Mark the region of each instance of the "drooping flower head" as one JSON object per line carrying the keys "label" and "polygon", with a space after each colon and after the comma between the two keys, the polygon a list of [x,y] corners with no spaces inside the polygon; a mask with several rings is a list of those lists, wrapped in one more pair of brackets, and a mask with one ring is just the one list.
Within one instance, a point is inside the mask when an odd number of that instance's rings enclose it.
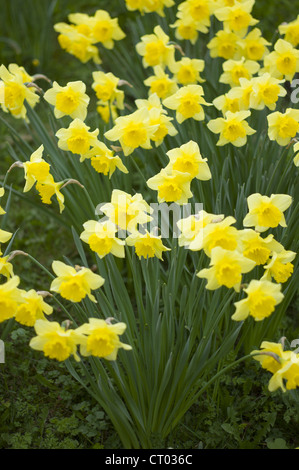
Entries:
{"label": "drooping flower head", "polygon": [[91,290],[95,290],[101,287],[104,283],[104,279],[100,276],[94,273],[90,269],[83,267],[77,267],[77,269],[60,261],[54,261],[52,264],[52,268],[57,277],[53,281],[50,288],[51,291],[58,292],[64,298],[73,302],[79,302],[88,296],[91,301],[96,302],[95,297],[91,294]]}

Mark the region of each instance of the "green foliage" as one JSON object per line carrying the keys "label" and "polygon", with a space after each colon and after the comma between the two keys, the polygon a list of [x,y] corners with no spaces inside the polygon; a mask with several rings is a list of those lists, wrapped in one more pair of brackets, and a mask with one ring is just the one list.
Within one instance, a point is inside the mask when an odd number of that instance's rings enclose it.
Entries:
{"label": "green foliage", "polygon": [[9,339],[5,342],[6,356],[6,363],[0,365],[0,412],[1,416],[0,431],[0,448],[19,449],[56,449],[101,448],[107,446],[119,446],[117,437],[114,432],[108,419],[97,403],[91,399],[86,400],[86,394],[66,371],[64,365],[40,358],[38,354],[28,348],[28,343],[32,333],[29,328],[16,327],[12,332]]}

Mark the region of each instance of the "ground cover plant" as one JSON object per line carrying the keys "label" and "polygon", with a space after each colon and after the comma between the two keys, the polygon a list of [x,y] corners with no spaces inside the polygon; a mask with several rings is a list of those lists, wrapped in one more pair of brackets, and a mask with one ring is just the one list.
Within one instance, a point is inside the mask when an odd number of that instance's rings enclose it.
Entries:
{"label": "ground cover plant", "polygon": [[[67,371],[77,382],[76,390],[90,394],[90,404],[79,405],[67,422],[60,417],[60,430],[73,429],[64,446],[77,446],[76,436],[85,433],[92,438],[106,428],[104,417],[108,417],[123,448],[149,448],[176,443],[183,424],[188,429],[189,410],[196,406],[202,415],[203,398],[210,413],[193,432],[201,445],[219,447],[231,435],[230,447],[255,447],[275,429],[267,447],[288,446],[274,427],[279,420],[298,424],[298,398],[296,388],[299,384],[298,325],[296,315],[298,227],[298,142],[299,116],[295,75],[299,72],[299,19],[281,25],[271,41],[264,39],[254,12],[254,1],[229,2],[204,0],[123,2],[119,21],[113,6],[72,11],[53,24],[62,55],[71,64],[71,71],[57,81],[48,62],[45,72],[29,74],[20,62],[0,66],[1,121],[10,135],[1,193],[2,200],[0,313],[2,339],[26,337],[37,364],[44,356],[59,363],[52,379],[56,380]],[[41,213],[47,220],[46,232],[57,234],[50,258],[26,248],[10,215],[18,199],[32,206],[35,219]],[[244,372],[238,384],[248,396],[259,383],[250,379],[253,369],[257,375],[256,361],[267,371],[260,375],[268,400],[272,392],[280,402],[264,402],[264,424],[245,425],[252,405],[244,398],[239,407],[232,408],[230,385],[224,379],[231,370]],[[83,407],[88,417],[94,404],[96,416],[89,419],[90,426],[80,428],[76,411]],[[43,433],[43,426],[22,438],[23,446],[30,446],[35,432]],[[11,440],[4,434],[3,445],[15,446],[19,435]],[[53,388],[53,381],[43,382],[38,372],[37,382]],[[297,436],[290,432],[291,446],[297,446]],[[211,426],[216,407],[221,417]],[[37,234],[36,246],[44,242]],[[250,429],[259,427],[256,437]],[[54,11],[56,1],[47,10]],[[34,268],[34,277],[26,273]],[[53,448],[58,443],[47,440]]]}

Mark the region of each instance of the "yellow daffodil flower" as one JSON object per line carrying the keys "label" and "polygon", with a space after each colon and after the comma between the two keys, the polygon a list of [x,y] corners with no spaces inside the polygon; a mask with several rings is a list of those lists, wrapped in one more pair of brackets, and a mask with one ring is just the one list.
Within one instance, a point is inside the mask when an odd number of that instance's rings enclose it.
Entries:
{"label": "yellow daffodil flower", "polygon": [[58,147],[65,151],[69,151],[75,154],[83,155],[89,151],[91,147],[97,145],[97,137],[99,130],[97,129],[92,132],[89,132],[90,127],[89,127],[80,119],[76,118],[76,119],[72,121],[68,128],[62,128],[57,131],[56,136],[58,139]]}
{"label": "yellow daffodil flower", "polygon": [[67,360],[72,354],[77,361],[80,360],[76,350],[82,335],[71,329],[66,330],[56,322],[51,322],[43,319],[39,319],[34,323],[34,328],[37,335],[30,341],[29,345],[33,350],[43,351],[45,356],[51,359],[55,359],[59,361]]}
{"label": "yellow daffodil flower", "polygon": [[247,60],[243,57],[240,61],[233,60],[229,60],[223,63],[223,67],[224,73],[220,77],[218,82],[228,84],[232,87],[240,85],[240,78],[251,79],[254,74],[258,72],[260,65],[256,62],[251,60]]}
{"label": "yellow daffodil flower", "polygon": [[9,112],[16,118],[26,119],[26,108],[24,103],[25,101],[33,108],[39,101],[39,97],[35,92],[35,88],[26,86],[24,79],[26,80],[27,76],[26,72],[19,68],[9,66],[8,70],[4,65],[0,65],[0,103],[1,107],[4,112]]}
{"label": "yellow daffodil flower", "polygon": [[272,194],[271,197],[265,196],[258,193],[256,193],[249,196],[247,200],[249,212],[245,217],[243,223],[244,227],[254,226],[256,231],[263,232],[269,228],[273,228],[279,225],[286,227],[285,218],[283,212],[292,204],[292,197],[284,194]]}
{"label": "yellow daffodil flower", "polygon": [[235,33],[241,37],[244,37],[246,33],[249,26],[252,26],[258,23],[258,21],[252,17],[251,13],[255,0],[249,0],[243,3],[238,2],[234,5],[218,9],[214,12],[216,18],[224,23],[224,29],[227,29]]}
{"label": "yellow daffodil flower", "polygon": [[269,281],[273,278],[278,283],[285,283],[289,278],[292,274],[294,269],[294,265],[290,262],[296,257],[296,253],[292,251],[287,251],[283,249],[276,252],[274,252],[271,259],[268,264],[264,266],[265,272],[262,278]]}
{"label": "yellow daffodil flower", "polygon": [[252,87],[252,92],[250,96],[250,107],[254,109],[262,110],[267,106],[270,110],[274,110],[279,97],[284,97],[287,93],[286,89],[279,84],[284,82],[284,80],[279,80],[272,77],[267,72],[261,76],[253,78],[251,81]]}
{"label": "yellow daffodil flower", "polygon": [[290,43],[296,48],[299,44],[299,14],[296,19],[293,21],[289,23],[285,24],[281,24],[278,28],[281,35],[285,35],[284,40],[289,42]]}
{"label": "yellow daffodil flower", "polygon": [[117,89],[120,79],[111,73],[105,73],[101,71],[97,71],[92,73],[93,81],[92,88],[95,90],[97,98],[103,103],[108,102],[113,103],[115,102],[118,109],[124,109],[124,91]]}
{"label": "yellow daffodil flower", "polygon": [[179,124],[187,119],[192,118],[199,121],[204,120],[205,116],[204,111],[202,106],[210,106],[211,104],[207,103],[202,95],[204,94],[203,89],[200,85],[188,85],[181,88],[173,95],[167,98],[163,102],[164,106],[171,109],[176,110],[176,118]]}
{"label": "yellow daffodil flower", "polygon": [[197,143],[192,140],[178,148],[172,149],[165,154],[169,157],[170,162],[166,168],[166,169],[178,171],[182,173],[189,173],[191,179],[196,178],[205,181],[211,179],[212,177],[207,161],[207,158],[203,159],[201,155],[199,147]]}
{"label": "yellow daffodil flower", "polygon": [[150,116],[148,111],[146,108],[142,108],[129,115],[120,117],[115,120],[115,126],[104,134],[107,139],[113,141],[119,141],[123,150],[125,156],[130,155],[136,148],[140,147],[146,149],[150,149],[152,148],[150,140],[157,130],[159,126],[158,124],[154,125],[150,125]]}
{"label": "yellow daffodil flower", "polygon": [[258,61],[262,60],[265,55],[269,53],[267,46],[271,44],[262,37],[262,33],[259,28],[255,28],[248,34],[242,39],[237,43],[241,50],[240,53],[247,59],[254,61]]}
{"label": "yellow daffodil flower", "polygon": [[275,78],[282,79],[284,78],[291,82],[296,72],[299,72],[299,51],[293,47],[290,43],[280,38],[274,45],[274,51],[267,55],[264,60],[265,71],[270,73],[271,76]]}
{"label": "yellow daffodil flower", "polygon": [[33,289],[27,292],[22,290],[21,296],[22,294],[23,301],[18,307],[15,314],[15,319],[21,324],[32,327],[38,319],[45,319],[44,314],[49,315],[53,312],[53,308],[44,301],[42,296]]}
{"label": "yellow daffodil flower", "polygon": [[255,321],[261,321],[265,318],[269,317],[274,311],[276,306],[283,300],[284,296],[281,292],[281,284],[274,284],[265,280],[252,280],[249,284],[247,288],[243,288],[247,295],[247,298],[235,303],[236,311],[232,316],[232,320],[241,321],[245,320],[248,316],[252,316]]}
{"label": "yellow daffodil flower", "polygon": [[186,204],[193,195],[190,189],[191,178],[189,173],[183,173],[179,171],[162,169],[158,174],[150,178],[147,182],[147,184],[150,189],[158,191],[158,203],[167,202],[175,202],[180,205]]}
{"label": "yellow daffodil flower", "polygon": [[44,99],[49,103],[54,106],[54,115],[58,119],[66,115],[71,117],[73,119],[77,118],[84,121],[87,115],[87,109],[90,99],[86,93],[86,85],[82,81],[68,82],[66,86],[62,87],[55,80],[53,83],[53,87],[45,92]]}
{"label": "yellow daffodil flower", "polygon": [[96,302],[95,297],[91,294],[91,290],[99,289],[104,283],[104,279],[100,276],[94,273],[90,269],[83,267],[79,267],[75,268],[67,265],[60,261],[54,261],[52,264],[52,268],[57,277],[53,281],[50,288],[51,291],[58,292],[64,298],[73,302],[79,302],[88,296],[91,301]]}
{"label": "yellow daffodil flower", "polygon": [[44,204],[50,204],[52,203],[51,199],[53,195],[56,195],[59,206],[60,212],[61,214],[65,207],[64,204],[64,196],[59,189],[63,186],[64,182],[55,182],[53,177],[50,173],[47,178],[41,182],[39,180],[36,185],[36,188],[40,195],[41,199]]}
{"label": "yellow daffodil flower", "polygon": [[138,224],[142,225],[153,220],[150,215],[153,211],[143,198],[141,194],[138,193],[133,196],[121,190],[114,189],[111,198],[111,202],[106,204],[101,207],[101,212],[105,214],[113,223],[121,229],[133,232],[137,230],[137,226]]}
{"label": "yellow daffodil flower", "polygon": [[226,59],[226,60],[235,58],[237,54],[239,49],[238,45],[239,37],[234,33],[228,30],[221,30],[216,33],[215,37],[211,39],[207,46],[210,51],[210,56],[213,58],[220,57]]}
{"label": "yellow daffodil flower", "polygon": [[269,139],[273,141],[275,140],[279,145],[284,146],[288,145],[293,137],[295,137],[299,129],[299,109],[287,108],[285,113],[277,112],[272,113],[267,116],[268,124],[268,133]]}
{"label": "yellow daffodil flower", "polygon": [[207,279],[208,281],[206,287],[209,290],[215,290],[222,286],[226,286],[228,288],[233,288],[239,293],[242,279],[242,274],[250,271],[256,266],[255,262],[246,258],[238,251],[234,251],[226,250],[219,246],[212,249],[211,254],[210,268],[201,270],[197,275],[198,277]]}
{"label": "yellow daffodil flower", "polygon": [[170,249],[164,246],[162,242],[161,237],[147,231],[144,232],[146,233],[134,232],[126,238],[126,244],[129,246],[134,246],[136,254],[141,260],[141,256],[146,259],[149,258],[156,257],[163,261],[162,254],[165,251],[170,251]]}
{"label": "yellow daffodil flower", "polygon": [[33,186],[37,181],[41,183],[45,181],[49,176],[50,169],[50,165],[44,160],[43,161],[42,155],[44,150],[44,146],[42,145],[34,152],[33,152],[30,158],[30,161],[22,163],[24,170],[25,177],[26,183],[23,192],[28,192]]}
{"label": "yellow daffodil flower", "polygon": [[18,287],[20,280],[18,276],[14,276],[3,284],[0,285],[0,323],[6,320],[14,317],[19,304],[19,303],[23,302],[22,291]]}
{"label": "yellow daffodil flower", "polygon": [[178,89],[178,87],[175,80],[170,77],[163,69],[160,65],[154,67],[154,75],[152,75],[145,80],[144,79],[144,84],[149,87],[150,87],[149,94],[157,94],[159,98],[163,99],[174,94]]}
{"label": "yellow daffodil flower", "polygon": [[216,145],[221,146],[231,143],[236,147],[240,147],[245,145],[247,141],[247,135],[253,135],[256,131],[249,126],[245,119],[251,115],[250,111],[241,111],[233,113],[229,111],[227,111],[224,118],[217,118],[208,122],[207,126],[213,133],[220,134],[220,137]]}
{"label": "yellow daffodil flower", "polygon": [[140,42],[136,46],[137,53],[143,57],[142,62],[144,67],[160,65],[163,67],[169,65],[174,59],[174,54],[175,50],[173,45],[169,45],[169,36],[167,36],[159,25],[154,28],[154,33],[152,34],[142,36]]}
{"label": "yellow daffodil flower", "polygon": [[187,57],[183,57],[180,61],[176,61],[169,66],[171,71],[174,75],[174,79],[179,83],[183,85],[195,84],[200,83],[206,81],[201,78],[200,73],[204,70],[205,64],[204,60],[198,59],[191,59]]}
{"label": "yellow daffodil flower", "polygon": [[132,348],[130,345],[120,342],[119,336],[123,334],[126,329],[126,324],[124,323],[109,324],[102,319],[90,318],[88,323],[83,325],[76,330],[78,335],[80,333],[80,352],[82,356],[90,356],[90,355],[112,361],[116,360],[119,348],[122,348],[126,350],[131,350]]}
{"label": "yellow daffodil flower", "polygon": [[116,237],[116,233],[118,230],[117,226],[109,220],[100,222],[92,220],[89,220],[83,224],[84,230],[80,236],[81,240],[89,245],[91,250],[95,252],[101,259],[108,254],[111,253],[115,256],[120,258],[124,258],[125,256],[124,248],[125,242]]}
{"label": "yellow daffodil flower", "polygon": [[254,230],[250,229],[240,230],[239,234],[242,245],[242,252],[244,256],[255,261],[257,265],[264,265],[268,260],[271,254],[275,251],[283,249],[282,245],[275,240],[272,234],[268,235],[266,238],[262,238],[259,233]]}

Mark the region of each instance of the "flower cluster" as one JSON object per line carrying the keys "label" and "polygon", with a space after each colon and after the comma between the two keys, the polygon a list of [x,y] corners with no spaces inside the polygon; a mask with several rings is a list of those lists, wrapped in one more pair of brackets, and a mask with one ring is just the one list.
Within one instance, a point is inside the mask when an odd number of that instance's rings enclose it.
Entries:
{"label": "flower cluster", "polygon": [[92,59],[96,65],[101,63],[98,48],[94,45],[100,43],[105,49],[112,49],[114,46],[114,41],[120,41],[126,36],[119,26],[117,18],[112,19],[107,11],[103,10],[97,10],[93,16],[79,13],[71,14],[67,17],[72,24],[62,23],[58,23],[53,27],[59,33],[58,40],[61,48],[73,55],[83,63],[85,63]]}
{"label": "flower cluster", "polygon": [[[203,250],[210,259],[210,267],[200,270],[196,276],[207,279],[206,289],[215,290],[222,286],[240,291],[242,287],[248,297],[235,303],[236,310],[232,317],[233,320],[240,321],[244,320],[251,315],[256,321],[260,321],[272,314],[276,305],[282,301],[284,296],[281,292],[281,283],[287,282],[293,271],[293,266],[291,262],[297,254],[287,250],[270,234],[265,238],[261,237],[262,232],[279,225],[286,226],[285,219],[283,212],[289,207],[292,201],[291,197],[287,195],[273,195],[269,197],[258,194],[252,194],[248,199],[248,205],[249,211],[243,222],[244,227],[254,226],[255,230],[247,228],[240,230],[232,226],[236,222],[235,217],[212,214],[201,211],[196,215],[178,221],[178,227],[181,232],[179,240],[180,246],[184,246],[193,252]],[[242,275],[251,271],[257,266],[264,266],[264,273],[260,280],[251,280],[248,285],[242,284]],[[277,283],[272,282],[272,277]]]}
{"label": "flower cluster", "polygon": [[261,350],[252,351],[253,358],[259,362],[262,367],[273,374],[269,382],[268,388],[271,392],[281,388],[283,392],[294,389],[299,386],[299,354],[289,350],[283,350],[283,347],[281,343],[275,343],[264,341],[261,345]]}

